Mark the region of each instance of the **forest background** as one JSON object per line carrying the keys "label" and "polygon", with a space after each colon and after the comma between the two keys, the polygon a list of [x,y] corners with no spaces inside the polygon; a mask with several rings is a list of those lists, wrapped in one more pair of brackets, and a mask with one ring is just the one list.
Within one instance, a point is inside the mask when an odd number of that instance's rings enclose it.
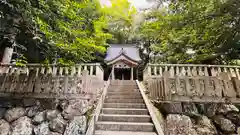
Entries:
{"label": "forest background", "polygon": [[[106,54],[106,50],[109,44],[120,44],[133,43],[139,45],[141,56],[145,64],[149,62],[154,63],[184,63],[207,64],[239,64],[240,50],[240,2],[236,0],[149,0],[153,6],[143,9],[139,9],[135,7],[127,0],[109,0],[110,5],[104,5],[98,0],[0,0],[0,54],[1,59],[7,53],[12,55],[12,62],[19,64],[32,63],[43,63],[48,64],[53,63],[60,64],[95,62],[103,63],[103,59]],[[7,48],[12,48],[13,52],[3,51]]]}

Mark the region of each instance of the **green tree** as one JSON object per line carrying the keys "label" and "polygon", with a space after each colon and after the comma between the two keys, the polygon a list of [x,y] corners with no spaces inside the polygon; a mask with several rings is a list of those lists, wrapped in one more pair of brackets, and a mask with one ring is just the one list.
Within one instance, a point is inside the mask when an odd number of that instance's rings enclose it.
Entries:
{"label": "green tree", "polygon": [[[160,60],[171,63],[197,63],[220,64],[226,64],[230,63],[232,59],[239,58],[239,51],[240,47],[239,42],[239,21],[238,17],[240,12],[240,4],[235,0],[224,0],[220,1],[216,0],[184,0],[180,1],[171,1],[167,8],[163,8],[154,10],[148,14],[145,22],[141,28],[142,38],[148,41],[148,45],[151,50],[157,54],[162,52],[164,58]],[[195,50],[195,54],[190,55],[186,53],[189,48]]]}
{"label": "green tree", "polygon": [[135,7],[131,5],[131,3],[126,0],[110,0],[111,4],[111,6],[106,6],[102,9],[108,19],[108,30],[114,37],[114,39],[109,42],[112,43],[126,43],[130,41],[134,40],[136,33],[135,34],[136,24],[136,19],[137,11]]}
{"label": "green tree", "polygon": [[[37,50],[37,54],[41,54],[42,59],[36,59],[37,56],[32,57],[33,61],[39,62],[46,58],[51,64],[57,56],[59,57],[58,62],[87,62],[96,59],[96,54],[101,54],[105,52],[107,44],[106,41],[111,38],[111,34],[107,33],[102,29],[107,29],[107,20],[101,9],[100,4],[98,0],[84,0],[80,1],[74,0],[53,0],[49,1],[41,0],[6,0],[8,1],[1,0],[0,13],[0,29],[1,41],[6,41],[6,42],[1,42],[1,46],[5,46],[7,41],[9,47],[20,46],[20,54],[23,54],[31,59],[30,54]],[[27,49],[24,54],[21,51]]]}

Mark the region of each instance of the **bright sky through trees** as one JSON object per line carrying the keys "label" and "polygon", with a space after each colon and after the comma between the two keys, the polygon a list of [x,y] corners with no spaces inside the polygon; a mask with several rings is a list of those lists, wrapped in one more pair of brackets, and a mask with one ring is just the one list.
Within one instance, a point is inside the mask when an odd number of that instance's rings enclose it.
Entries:
{"label": "bright sky through trees", "polygon": [[[146,8],[151,6],[152,5],[145,0],[128,0],[131,4],[132,2],[132,5],[139,9],[140,8]],[[100,0],[103,5],[110,6],[111,4],[109,0]]]}

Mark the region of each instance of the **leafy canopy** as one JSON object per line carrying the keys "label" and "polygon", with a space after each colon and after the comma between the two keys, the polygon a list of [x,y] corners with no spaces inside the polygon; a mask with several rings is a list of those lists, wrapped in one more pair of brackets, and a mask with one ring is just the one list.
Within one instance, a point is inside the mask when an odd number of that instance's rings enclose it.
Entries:
{"label": "leafy canopy", "polygon": [[[106,50],[107,40],[112,38],[111,34],[104,31],[107,27],[107,18],[102,12],[100,4],[98,0],[23,0],[9,0],[5,1],[1,1],[0,16],[0,30],[1,40],[10,41],[8,46],[20,45],[26,48],[27,52],[23,53],[21,50],[19,53],[28,56],[27,58],[31,58],[30,54],[34,54],[33,50],[36,51],[39,56],[32,57],[33,61],[38,62],[43,59],[36,59],[39,57],[47,59],[49,62],[53,62],[55,58],[58,58],[58,62],[64,62],[68,61],[77,62],[88,62],[95,59],[96,54],[103,54]],[[2,43],[1,46],[6,45]]]}
{"label": "leafy canopy", "polygon": [[[152,51],[156,54],[160,53],[164,56],[160,60],[171,63],[204,63],[227,64],[233,59],[239,58],[239,51],[240,47],[239,42],[239,23],[240,3],[236,1],[232,0],[182,0],[180,1],[170,1],[168,7],[155,10],[153,10],[148,14],[144,23],[141,28],[142,38],[150,41],[150,47]],[[187,51],[189,48],[194,50],[196,52],[193,54],[187,54]]]}
{"label": "leafy canopy", "polygon": [[137,11],[135,7],[131,5],[131,3],[127,0],[110,0],[111,5],[109,6],[104,6],[102,9],[108,20],[108,30],[114,37],[115,38],[111,41],[109,42],[114,43],[125,43],[128,41],[132,40],[134,37],[134,33],[135,25],[134,25],[136,14],[137,16]]}

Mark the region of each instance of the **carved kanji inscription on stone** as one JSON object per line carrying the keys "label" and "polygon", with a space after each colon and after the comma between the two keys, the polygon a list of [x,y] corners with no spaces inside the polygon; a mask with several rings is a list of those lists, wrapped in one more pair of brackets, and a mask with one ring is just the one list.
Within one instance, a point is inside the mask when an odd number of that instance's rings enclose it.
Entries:
{"label": "carved kanji inscription on stone", "polygon": [[177,94],[176,87],[176,79],[169,79],[169,84],[170,88],[169,86],[171,94]]}
{"label": "carved kanji inscription on stone", "polygon": [[186,95],[186,81],[183,79],[179,79],[180,84],[179,91],[178,90],[179,95]]}

